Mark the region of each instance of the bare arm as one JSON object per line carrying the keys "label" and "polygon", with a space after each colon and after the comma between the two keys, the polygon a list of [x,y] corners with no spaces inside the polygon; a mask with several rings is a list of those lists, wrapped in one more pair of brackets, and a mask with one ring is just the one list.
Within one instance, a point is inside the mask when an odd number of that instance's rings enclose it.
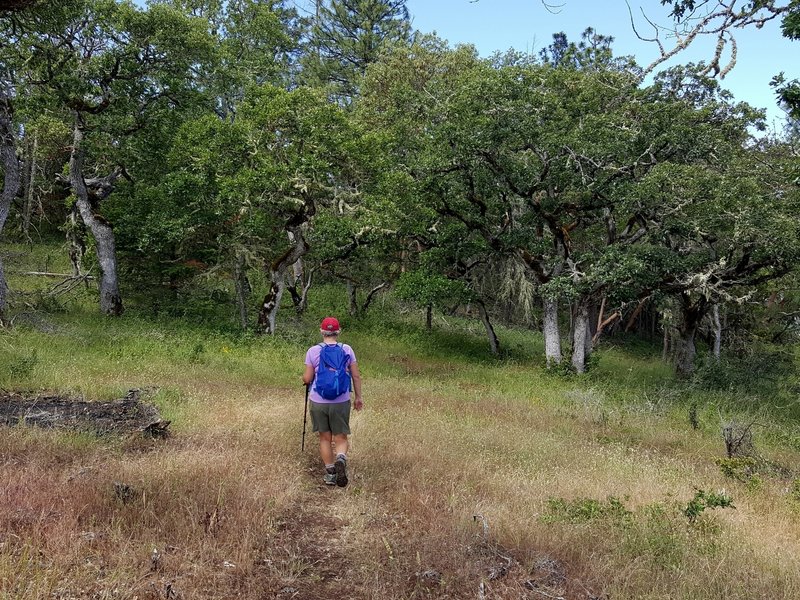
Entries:
{"label": "bare arm", "polygon": [[311,365],[305,365],[305,370],[302,379],[303,383],[307,386],[311,384],[314,380],[315,376],[315,368]]}
{"label": "bare arm", "polygon": [[357,363],[351,363],[349,368],[353,383],[353,387],[355,392],[355,399],[353,407],[358,411],[363,408],[363,403],[361,387],[361,377]]}

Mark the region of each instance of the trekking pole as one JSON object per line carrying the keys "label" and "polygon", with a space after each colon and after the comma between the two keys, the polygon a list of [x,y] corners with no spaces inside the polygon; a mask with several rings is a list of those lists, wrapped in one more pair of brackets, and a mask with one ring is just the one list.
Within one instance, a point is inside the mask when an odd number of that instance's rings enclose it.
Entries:
{"label": "trekking pole", "polygon": [[305,451],[304,450],[304,444],[306,432],[307,418],[307,410],[309,391],[309,386],[307,383],[305,386],[304,418],[303,421],[303,425],[301,445],[301,452]]}

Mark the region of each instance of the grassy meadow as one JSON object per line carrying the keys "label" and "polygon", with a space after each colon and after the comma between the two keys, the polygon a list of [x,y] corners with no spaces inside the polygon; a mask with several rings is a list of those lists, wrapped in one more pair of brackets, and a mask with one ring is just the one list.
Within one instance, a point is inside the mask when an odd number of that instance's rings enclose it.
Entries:
{"label": "grassy meadow", "polygon": [[[14,427],[0,429],[0,599],[71,598],[425,598],[800,599],[800,433],[795,406],[767,408],[770,396],[708,389],[676,381],[655,348],[604,341],[593,369],[582,378],[545,371],[541,336],[531,331],[499,329],[504,358],[491,358],[480,322],[438,316],[430,333],[421,315],[380,299],[363,318],[345,318],[345,293],[331,287],[313,289],[309,314],[297,318],[288,307],[279,315],[279,334],[268,339],[237,333],[233,324],[154,315],[131,306],[121,319],[100,318],[88,290],[76,290],[47,305],[34,290],[51,282],[13,272],[42,269],[43,256],[7,261],[11,288],[26,292],[13,329],[0,333],[0,389],[37,393],[46,390],[89,399],[112,399],[139,387],[172,424],[168,440],[109,437]],[[352,418],[351,483],[346,489],[325,489],[310,424],[304,453],[300,449],[303,415],[302,362],[305,349],[316,341],[318,319],[330,313],[341,315],[344,341],[354,346],[364,379],[365,410]],[[754,442],[763,459],[756,465],[726,460],[721,425],[733,419],[745,423],[758,418]],[[132,495],[122,501],[114,483],[129,485]],[[67,269],[56,257],[48,269]]]}

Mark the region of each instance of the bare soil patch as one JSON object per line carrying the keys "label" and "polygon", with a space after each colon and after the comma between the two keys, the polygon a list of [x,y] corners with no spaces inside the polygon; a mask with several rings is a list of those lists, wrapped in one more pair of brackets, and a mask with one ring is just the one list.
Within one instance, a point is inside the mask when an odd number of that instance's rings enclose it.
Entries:
{"label": "bare soil patch", "polygon": [[0,425],[13,426],[21,425],[94,432],[104,434],[119,434],[141,432],[147,435],[162,436],[166,434],[169,421],[162,420],[156,407],[141,400],[141,390],[130,390],[124,398],[108,401],[88,401],[55,394],[45,394],[27,395],[19,393],[0,391]]}

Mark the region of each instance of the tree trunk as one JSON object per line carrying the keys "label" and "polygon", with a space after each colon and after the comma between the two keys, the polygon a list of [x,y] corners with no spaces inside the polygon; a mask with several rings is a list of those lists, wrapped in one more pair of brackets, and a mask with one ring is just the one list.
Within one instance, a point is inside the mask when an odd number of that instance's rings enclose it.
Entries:
{"label": "tree trunk", "polygon": [[285,287],[285,272],[288,266],[296,262],[308,252],[308,246],[301,230],[301,225],[291,227],[290,232],[294,235],[295,244],[270,265],[270,276],[271,286],[262,303],[258,319],[258,331],[272,336],[276,329],[276,319]]}
{"label": "tree trunk", "polygon": [[662,358],[662,362],[667,362],[669,357],[670,345],[670,341],[669,328],[668,326],[664,321],[663,326],[663,335]]}
{"label": "tree trunk", "polygon": [[686,326],[679,329],[679,335],[676,341],[675,364],[677,374],[686,377],[691,376],[694,370],[694,362],[696,355],[696,350],[695,341],[697,326]]}
{"label": "tree trunk", "polygon": [[408,252],[406,246],[406,240],[400,240],[401,247],[400,256],[400,274],[407,272]]}
{"label": "tree trunk", "polygon": [[430,331],[432,328],[432,312],[433,308],[431,304],[429,304],[426,308],[426,329]]}
{"label": "tree trunk", "polygon": [[499,341],[490,320],[485,304],[480,300],[477,302],[480,315],[486,331],[490,346],[491,353],[496,356],[499,355],[500,348],[499,345]]}
{"label": "tree trunk", "polygon": [[[296,312],[299,315],[304,313],[307,307],[307,293],[311,283],[311,276],[309,276],[308,284],[305,283],[304,266],[302,257],[290,265],[292,268],[292,276],[287,286],[289,292]],[[287,233],[290,243],[294,245],[297,241],[295,234],[290,231]]]}
{"label": "tree trunk", "polygon": [[569,322],[568,339],[572,339],[574,335],[575,315],[575,311],[576,309],[574,304],[570,302],[569,307]]}
{"label": "tree trunk", "polygon": [[719,312],[719,304],[713,304],[712,314],[714,339],[713,348],[713,356],[717,362],[720,360],[721,353],[722,327]]}
{"label": "tree trunk", "polygon": [[69,172],[70,183],[76,198],[76,205],[83,221],[91,232],[95,240],[96,251],[100,268],[100,308],[105,315],[118,316],[124,311],[118,282],[115,238],[111,224],[93,211],[83,174],[83,152],[81,146],[83,139],[83,131],[77,120],[74,129],[73,146],[70,159]]}
{"label": "tree trunk", "polygon": [[593,337],[592,328],[594,322],[592,312],[590,309],[587,316],[587,321],[585,337],[584,349],[585,355],[587,358],[592,354],[593,350]]}
{"label": "tree trunk", "polygon": [[381,290],[385,288],[389,285],[387,281],[374,287],[368,294],[362,306],[361,310],[364,314],[368,310],[376,294]]}
{"label": "tree trunk", "polygon": [[38,136],[34,135],[32,144],[31,155],[29,159],[30,165],[29,175],[27,182],[23,215],[22,231],[26,239],[30,242],[30,226],[32,217],[34,200],[35,178],[38,167],[37,163],[38,145]]}
{"label": "tree trunk", "polygon": [[246,275],[246,267],[244,254],[237,252],[234,261],[234,280],[236,295],[237,311],[241,328],[246,331],[248,328],[248,317],[247,304],[249,293],[248,285]]}
{"label": "tree trunk", "polygon": [[276,317],[281,301],[285,286],[284,275],[283,270],[273,270],[271,274],[271,286],[263,301],[261,310],[259,314],[259,330],[269,335],[274,335],[276,326]]}
{"label": "tree trunk", "polygon": [[[0,238],[2,238],[3,229],[9,213],[11,204],[20,189],[20,166],[16,151],[16,142],[12,122],[12,109],[10,101],[4,89],[0,85],[0,151],[4,172],[4,183],[0,200]],[[8,325],[7,308],[7,295],[8,290],[3,267],[2,256],[0,256],[0,326]]]}
{"label": "tree trunk", "polygon": [[588,299],[580,298],[577,304],[574,320],[573,334],[572,363],[573,367],[577,373],[584,373],[586,369],[586,362],[587,352],[586,350],[589,325],[588,321],[589,317],[588,304]]}
{"label": "tree trunk", "polygon": [[308,293],[313,281],[313,274],[315,267],[309,271],[308,278],[305,282],[294,273],[294,279],[287,286],[292,298],[296,313],[301,316],[306,310],[308,306]]}
{"label": "tree trunk", "polygon": [[[301,257],[292,264],[293,279],[302,283],[304,279],[304,265],[302,257]],[[295,234],[290,230],[287,234],[289,240],[292,245],[297,245],[297,240]]]}
{"label": "tree trunk", "polygon": [[8,316],[7,306],[8,302],[7,298],[8,292],[8,288],[6,282],[2,257],[0,257],[0,328],[8,326],[10,322]]}
{"label": "tree trunk", "polygon": [[[591,303],[588,308],[588,321],[586,331],[586,340],[585,349],[587,357],[593,352],[593,344],[594,336],[597,331],[597,326],[600,319],[600,307],[598,307],[596,303]],[[600,305],[604,307],[605,301],[605,296]]]}
{"label": "tree trunk", "polygon": [[287,285],[288,290],[292,299],[293,304],[295,308],[296,312],[301,313],[300,307],[302,300],[301,292],[299,291],[302,287],[303,281],[294,277],[292,277]]}
{"label": "tree trunk", "polygon": [[544,299],[543,306],[544,310],[543,317],[543,331],[545,342],[546,363],[548,368],[554,365],[560,364],[562,359],[560,335],[558,320],[558,302],[554,299]]}
{"label": "tree trunk", "polygon": [[685,294],[681,296],[681,320],[678,330],[678,338],[676,342],[675,361],[676,373],[681,376],[688,377],[693,373],[696,354],[696,348],[695,341],[698,327],[705,313],[706,301],[702,298],[693,304]]}
{"label": "tree trunk", "polygon": [[79,277],[83,275],[82,262],[84,256],[86,252],[86,236],[85,227],[82,220],[79,218],[77,205],[73,205],[69,215],[66,230],[66,235],[70,260],[74,277]]}
{"label": "tree trunk", "polygon": [[640,300],[636,308],[631,315],[628,320],[624,330],[625,332],[629,332],[633,329],[636,324],[636,322],[649,299],[649,296]]}

